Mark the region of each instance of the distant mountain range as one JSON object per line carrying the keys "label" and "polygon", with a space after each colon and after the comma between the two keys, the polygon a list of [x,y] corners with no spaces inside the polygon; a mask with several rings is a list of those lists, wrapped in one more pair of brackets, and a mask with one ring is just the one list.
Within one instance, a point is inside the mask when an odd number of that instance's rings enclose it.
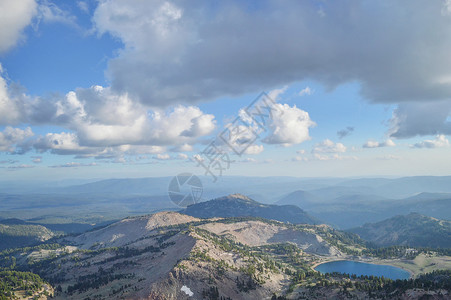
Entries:
{"label": "distant mountain range", "polygon": [[[451,176],[437,177],[431,176],[395,178],[366,178],[358,179],[336,178],[258,177],[224,176],[218,182],[212,183],[211,178],[200,176],[204,187],[201,201],[218,198],[231,192],[243,194],[263,204],[296,205],[309,215],[341,229],[347,229],[357,227],[369,222],[377,222],[394,216],[417,212],[440,219],[450,220],[451,212]],[[48,224],[52,223],[95,224],[115,220],[134,215],[139,215],[161,211],[175,211],[179,209],[167,196],[167,189],[171,177],[157,177],[153,178],[139,178],[109,179],[73,185],[73,181],[64,183],[44,184],[40,187],[33,185],[26,188],[6,182],[0,182],[0,219],[13,217]]]}
{"label": "distant mountain range", "polygon": [[299,190],[288,194],[278,200],[275,204],[290,204],[299,206],[313,216],[336,226],[341,229],[347,229],[359,226],[369,222],[377,222],[397,215],[408,214],[412,212],[416,212],[442,219],[449,219],[451,215],[451,194],[445,193],[422,193],[401,199],[390,199],[379,195],[369,194],[343,194],[341,193],[349,188],[332,188],[331,186],[326,194],[330,193],[330,190],[336,189],[336,197],[325,197],[324,189],[308,191]]}
{"label": "distant mountain range", "polygon": [[228,196],[217,198],[212,200],[191,205],[180,212],[194,217],[201,218],[228,217],[258,217],[296,224],[321,224],[322,222],[315,218],[309,215],[303,210],[297,206],[293,205],[273,205],[263,204],[240,194],[233,194]]}
{"label": "distant mountain range", "polygon": [[416,213],[412,213],[408,215],[399,215],[383,221],[375,223],[368,223],[360,227],[350,229],[349,231],[357,234],[363,239],[374,243],[379,246],[403,245],[415,247],[447,248],[451,248],[451,222],[437,219]]}

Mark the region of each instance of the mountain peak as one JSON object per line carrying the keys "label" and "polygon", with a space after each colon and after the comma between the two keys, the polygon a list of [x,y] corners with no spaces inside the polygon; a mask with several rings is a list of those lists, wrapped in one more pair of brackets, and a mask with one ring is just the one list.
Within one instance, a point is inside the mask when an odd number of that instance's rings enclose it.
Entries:
{"label": "mountain peak", "polygon": [[230,194],[230,195],[203,202],[197,203],[189,206],[181,212],[188,215],[199,218],[232,217],[259,217],[283,222],[298,223],[316,224],[320,222],[306,213],[299,207],[291,205],[273,205],[263,204],[241,194]]}
{"label": "mountain peak", "polygon": [[253,200],[248,197],[239,193],[233,193],[235,194],[231,194],[226,197],[233,198],[235,198],[243,200]]}

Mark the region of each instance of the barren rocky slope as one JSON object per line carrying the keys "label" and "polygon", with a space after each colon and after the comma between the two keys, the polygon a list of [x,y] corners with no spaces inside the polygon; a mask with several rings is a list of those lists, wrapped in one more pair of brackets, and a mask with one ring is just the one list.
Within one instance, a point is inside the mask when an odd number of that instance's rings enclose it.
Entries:
{"label": "barren rocky slope", "polygon": [[193,299],[214,298],[216,294],[234,299],[268,299],[275,293],[281,293],[288,288],[290,277],[285,271],[291,267],[276,255],[269,253],[281,245],[297,245],[296,255],[308,257],[315,255],[340,256],[341,254],[336,247],[329,244],[309,227],[301,230],[281,222],[245,218],[204,220],[173,212],[163,212],[152,215],[128,218],[103,228],[79,235],[60,239],[60,244],[69,245],[62,249],[52,250],[37,250],[28,254],[26,259],[18,257],[20,263],[26,263],[36,272],[48,280],[56,287],[55,297],[61,299],[178,299],[187,299],[191,294]]}
{"label": "barren rocky slope", "polygon": [[[350,284],[347,277],[326,277],[311,269],[317,262],[350,258],[349,253],[365,250],[356,236],[335,230],[326,225],[296,225],[253,217],[200,219],[173,212],[162,212],[157,214],[124,219],[109,226],[76,236],[69,236],[55,241],[60,244],[49,244],[34,248],[11,251],[0,256],[0,266],[6,267],[14,261],[19,269],[30,271],[38,274],[53,286],[55,299],[222,299],[270,299],[275,295],[295,299],[306,296],[312,299],[322,299],[322,294],[333,295],[335,299],[366,295],[366,290],[356,290],[349,294],[343,294],[342,289]],[[357,284],[371,286],[375,281],[354,279]]]}

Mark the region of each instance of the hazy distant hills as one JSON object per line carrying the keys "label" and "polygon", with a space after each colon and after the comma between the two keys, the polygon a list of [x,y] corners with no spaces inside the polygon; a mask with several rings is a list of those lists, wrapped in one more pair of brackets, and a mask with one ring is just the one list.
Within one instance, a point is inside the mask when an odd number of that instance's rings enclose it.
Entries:
{"label": "hazy distant hills", "polygon": [[[368,222],[377,222],[394,216],[417,212],[436,218],[449,220],[451,213],[451,176],[437,177],[430,176],[395,178],[364,178],[358,179],[336,178],[255,177],[225,176],[213,183],[210,177],[199,176],[204,186],[201,202],[213,199],[232,193],[241,193],[263,204],[296,205],[310,216],[342,229],[347,229],[363,225]],[[32,219],[36,223],[54,224],[58,223],[97,224],[130,216],[170,210],[175,211],[181,209],[170,201],[167,195],[168,184],[172,177],[156,177],[152,178],[131,178],[102,180],[73,185],[74,181],[52,184],[32,185],[23,188],[0,181],[0,218],[9,218],[13,217],[28,220]]]}
{"label": "hazy distant hills", "polygon": [[324,202],[324,199],[309,192],[301,190],[300,190],[290,193],[283,197],[274,204],[281,205],[297,205],[297,206],[305,208],[310,206],[313,204],[317,203]]}
{"label": "hazy distant hills", "polygon": [[259,217],[284,222],[288,222],[296,224],[320,224],[321,222],[317,219],[307,214],[305,211],[298,207],[293,205],[270,205],[260,203],[240,194],[233,194],[228,196],[222,197],[188,206],[186,209],[181,211],[183,213],[194,217],[203,218],[226,217]]}
{"label": "hazy distant hills", "polygon": [[[412,212],[416,212],[442,219],[449,219],[451,215],[451,194],[443,193],[422,193],[409,197],[401,199],[392,199],[373,194],[345,194],[341,193],[347,188],[337,188],[337,197],[326,197],[323,189],[318,190],[304,191],[299,190],[286,195],[276,202],[276,204],[289,204],[296,205],[307,211],[311,215],[343,229],[356,227],[368,222],[376,222],[401,214],[408,214]],[[329,188],[327,194],[333,188]]]}
{"label": "hazy distant hills", "polygon": [[[243,194],[258,194],[275,200],[287,194],[297,190],[312,192],[318,197],[334,198],[345,195],[354,194],[360,194],[375,195],[392,199],[407,198],[419,193],[451,193],[451,176],[426,176],[406,177],[390,179],[386,178],[364,178],[360,179],[332,178],[316,178],[274,177],[252,177],[226,176],[222,177],[214,184],[210,177],[199,176],[205,188],[205,198],[208,199],[229,193],[232,191]],[[109,179],[78,185],[54,188],[53,192],[68,193],[96,193],[165,195],[171,177],[154,177],[152,178],[137,178]]]}
{"label": "hazy distant hills", "polygon": [[374,243],[379,246],[403,245],[417,247],[447,248],[451,248],[451,222],[433,218],[416,213],[412,213],[408,215],[399,215],[383,221],[375,223],[368,223],[360,227],[351,229],[348,231],[358,234],[361,238]]}

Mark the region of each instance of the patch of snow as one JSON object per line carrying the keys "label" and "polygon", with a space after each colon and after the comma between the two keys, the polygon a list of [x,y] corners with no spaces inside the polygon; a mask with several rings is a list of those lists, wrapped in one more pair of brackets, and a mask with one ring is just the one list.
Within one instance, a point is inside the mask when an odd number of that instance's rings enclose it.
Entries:
{"label": "patch of snow", "polygon": [[192,296],[195,294],[190,290],[190,288],[184,285],[183,287],[182,285],[181,291],[182,291],[186,294],[191,297]]}

